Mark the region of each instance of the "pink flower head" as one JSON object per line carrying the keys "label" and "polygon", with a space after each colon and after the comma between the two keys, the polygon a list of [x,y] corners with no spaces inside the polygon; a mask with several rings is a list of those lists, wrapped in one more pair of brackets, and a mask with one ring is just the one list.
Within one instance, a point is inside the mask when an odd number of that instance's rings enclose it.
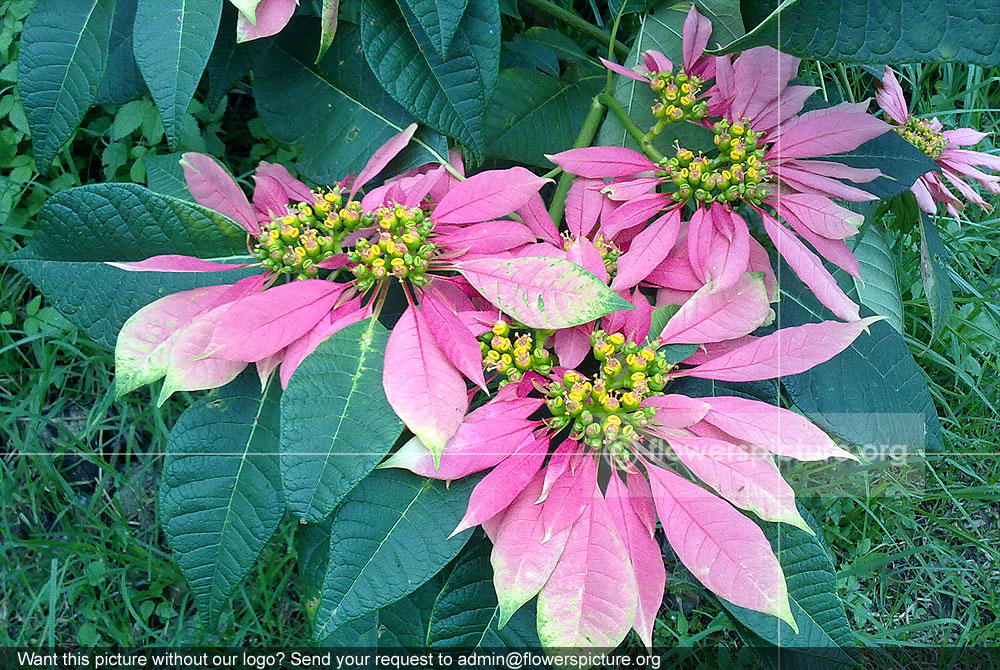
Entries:
{"label": "pink flower head", "polygon": [[[680,230],[673,247],[654,270],[644,273],[644,283],[662,288],[664,301],[680,303],[703,285],[727,291],[747,271],[762,272],[771,297],[776,282],[765,251],[750,235],[746,222],[735,208],[746,203],[761,215],[766,232],[784,259],[824,304],[843,320],[859,319],[858,306],[846,296],[820,260],[820,256],[857,277],[858,264],[844,240],[856,233],[862,217],[834,203],[832,199],[871,200],[875,197],[845,182],[864,183],[882,175],[878,170],[857,169],[824,158],[850,150],[890,129],[887,124],[864,112],[866,105],[842,105],[798,114],[814,88],[788,85],[798,69],[798,60],[765,46],[746,51],[733,61],[729,56],[716,59],[716,83],[707,93],[706,117],[681,118],[712,127],[716,151],[706,155],[677,146],[674,155],[655,162],[630,149],[606,147],[574,149],[549,157],[565,170],[591,180],[606,180],[603,192],[619,204],[602,209],[602,228],[614,230],[641,229],[645,222],[692,200],[697,211]],[[658,122],[650,132],[655,135],[662,124]]]}
{"label": "pink flower head", "polygon": [[875,98],[879,105],[896,124],[895,131],[934,161],[940,168],[941,174],[932,171],[921,176],[910,188],[920,208],[931,215],[937,212],[937,203],[944,204],[948,213],[957,218],[958,214],[964,207],[964,203],[948,189],[945,182],[950,183],[963,198],[987,211],[991,206],[967,183],[969,178],[991,194],[1000,194],[1000,176],[984,173],[979,167],[1000,171],[1000,156],[958,147],[975,145],[988,135],[970,128],[945,130],[937,118],[926,120],[911,116],[901,86],[890,68],[886,66]]}
{"label": "pink flower head", "polygon": [[[492,561],[502,623],[536,595],[541,642],[548,647],[616,646],[633,627],[648,646],[666,579],[655,534],[657,517],[677,556],[705,586],[732,603],[780,617],[794,627],[781,568],[759,528],[736,509],[750,510],[763,519],[789,523],[810,531],[796,511],[793,492],[769,460],[776,454],[802,460],[853,458],[803,417],[772,405],[738,398],[691,398],[670,392],[672,380],[683,376],[740,380],[771,378],[780,373],[808,369],[847,347],[876,318],[847,323],[833,321],[780,330],[761,339],[744,335],[752,326],[738,301],[711,299],[706,303],[694,298],[671,318],[662,335],[640,343],[603,329],[616,312],[593,325],[586,357],[597,371],[589,375],[567,367],[548,350],[551,335],[502,321],[480,336],[486,369],[505,352],[515,352],[506,370],[493,367],[507,377],[497,394],[464,418],[438,458],[417,437],[407,443],[379,467],[401,467],[420,475],[449,480],[490,469],[471,494],[466,513],[454,533],[481,524],[493,542]],[[678,365],[667,362],[659,344],[733,338],[739,341]],[[676,459],[712,491],[677,475],[667,463]],[[612,473],[606,485],[601,485],[596,474],[603,460]]]}
{"label": "pink flower head", "polygon": [[[263,382],[280,363],[283,387],[297,365],[329,335],[379,310],[392,277],[408,282],[403,286],[410,303],[387,346],[385,385],[390,405],[427,444],[444,443],[457,428],[468,406],[465,377],[485,388],[476,328],[463,313],[475,314],[493,308],[464,277],[454,275],[458,263],[509,256],[509,251],[538,241],[534,232],[523,223],[495,220],[529,204],[545,181],[522,168],[483,173],[460,182],[439,165],[425,166],[388,180],[360,201],[353,199],[359,188],[375,176],[408,144],[416,129],[415,123],[391,138],[371,156],[348,190],[343,184],[312,191],[280,165],[261,163],[254,175],[253,205],[225,170],[209,156],[187,153],[181,163],[189,189],[199,203],[230,217],[248,231],[248,248],[264,271],[234,285],[167,296],[133,315],[119,339],[121,379],[127,390],[167,375],[162,398],[174,391],[212,388],[232,380],[248,363],[256,363]],[[206,272],[244,268],[251,264],[222,264],[190,257],[172,255],[116,265],[130,271]],[[417,408],[415,393],[395,391],[418,384],[433,412]],[[341,270],[354,276],[346,284],[334,281]],[[453,155],[451,171],[461,176],[461,160]],[[152,325],[155,320],[168,320],[170,329]]]}

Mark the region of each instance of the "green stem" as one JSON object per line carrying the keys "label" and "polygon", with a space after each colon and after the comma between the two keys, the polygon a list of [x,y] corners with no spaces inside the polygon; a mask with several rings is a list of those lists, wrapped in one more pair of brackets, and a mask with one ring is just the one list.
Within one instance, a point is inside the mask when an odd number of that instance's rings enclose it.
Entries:
{"label": "green stem", "polygon": [[547,0],[524,0],[524,2],[538,10],[551,16],[599,42],[604,45],[611,45],[618,54],[625,58],[629,52],[628,47],[614,39],[605,31],[593,25],[577,15]]}
{"label": "green stem", "polygon": [[625,128],[628,133],[641,148],[644,153],[651,159],[656,162],[661,160],[665,157],[652,145],[652,141],[646,137],[646,135],[630,117],[620,103],[611,96],[606,93],[602,93],[597,96],[598,101],[608,108]]}
{"label": "green stem", "polygon": [[843,86],[845,90],[845,94],[849,102],[854,103],[856,101],[848,76],[845,65],[842,63],[837,63],[836,67]]}
{"label": "green stem", "polygon": [[[581,148],[590,146],[596,134],[604,114],[604,106],[599,99],[600,95],[592,99],[589,111],[572,148]],[[565,172],[560,176],[549,210],[550,216],[557,226],[563,215],[567,193],[575,177],[573,174]]]}

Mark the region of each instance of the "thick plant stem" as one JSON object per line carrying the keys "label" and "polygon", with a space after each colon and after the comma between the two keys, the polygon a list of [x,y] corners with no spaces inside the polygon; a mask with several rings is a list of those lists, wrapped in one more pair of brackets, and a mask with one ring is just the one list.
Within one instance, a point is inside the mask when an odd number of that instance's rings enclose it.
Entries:
{"label": "thick plant stem", "polygon": [[[590,146],[596,134],[604,114],[604,106],[600,100],[600,94],[592,99],[589,111],[572,148],[581,148]],[[560,177],[549,210],[550,216],[557,226],[563,215],[567,193],[576,175],[565,172]]]}
{"label": "thick plant stem", "polygon": [[603,44],[612,46],[616,52],[623,57],[629,53],[628,47],[616,40],[605,31],[591,24],[584,19],[569,11],[547,0],[524,0],[524,2],[538,10],[551,16]]}
{"label": "thick plant stem", "polygon": [[664,158],[663,154],[658,151],[652,144],[652,142],[631,118],[617,100],[607,93],[601,93],[597,97],[600,102],[610,110],[624,127],[633,140],[639,145],[644,153],[652,160],[658,162]]}

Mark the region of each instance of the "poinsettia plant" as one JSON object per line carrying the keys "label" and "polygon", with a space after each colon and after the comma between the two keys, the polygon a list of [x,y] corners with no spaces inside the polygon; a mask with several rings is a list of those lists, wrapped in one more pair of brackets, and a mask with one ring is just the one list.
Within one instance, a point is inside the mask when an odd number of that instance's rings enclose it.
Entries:
{"label": "poinsettia plant", "polygon": [[[547,0],[523,3],[574,30],[535,26],[511,2],[363,2],[351,13],[334,1],[298,8],[295,1],[160,3],[93,0],[86,16],[42,0],[26,26],[21,87],[41,163],[50,160],[94,99],[54,99],[39,75],[46,28],[73,23],[86,51],[107,65],[114,25],[129,33],[130,53],[173,141],[207,62],[210,88],[229,88],[251,70],[259,117],[277,139],[299,144],[301,159],[292,166],[260,161],[247,182],[204,151],[180,151],[149,185],[97,184],[57,193],[44,205],[35,237],[12,263],[96,340],[114,348],[118,396],[155,384],[160,404],[177,392],[209,391],[184,411],[170,433],[159,496],[164,531],[207,625],[216,626],[231,596],[285,518],[297,519],[301,588],[316,643],[456,647],[616,648],[632,632],[648,648],[663,604],[667,564],[704,586],[755,645],[849,647],[852,642],[821,531],[782,474],[784,462],[856,461],[858,445],[895,444],[934,449],[940,437],[930,396],[889,316],[857,289],[871,278],[852,250],[875,207],[905,210],[932,237],[926,213],[988,203],[963,177],[997,194],[997,157],[965,149],[984,135],[911,116],[891,69],[870,84],[884,118],[865,101],[828,101],[800,74],[799,59],[766,38],[770,18],[745,35],[738,3],[609,3],[599,27]],[[128,85],[115,70],[89,67],[74,54],[52,63],[85,90]],[[177,78],[164,82],[166,56],[177,56]]]}

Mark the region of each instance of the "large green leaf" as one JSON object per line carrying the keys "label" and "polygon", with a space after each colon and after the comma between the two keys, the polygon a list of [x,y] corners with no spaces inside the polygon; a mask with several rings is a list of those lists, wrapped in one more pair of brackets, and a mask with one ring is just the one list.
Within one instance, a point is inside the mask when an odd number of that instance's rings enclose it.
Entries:
{"label": "large green leaf", "polygon": [[768,44],[795,56],[853,63],[886,63],[955,61],[987,66],[1000,65],[1000,17],[995,0],[937,0],[915,4],[912,0],[829,0],[821,2],[810,0],[786,0],[771,15],[745,36],[730,43],[722,51],[728,53]]}
{"label": "large green leaf", "polygon": [[437,596],[428,617],[426,640],[428,647],[473,649],[482,647],[491,649],[508,648],[537,648],[541,645],[537,637],[534,606],[522,608],[499,630],[499,607],[494,586],[490,555],[492,546],[488,540],[483,539],[468,544],[456,560]]}
{"label": "large green leaf", "polygon": [[854,254],[858,261],[860,278],[850,278],[861,303],[876,313],[887,317],[888,323],[901,334],[903,330],[903,307],[896,279],[895,259],[880,230],[873,222],[869,222],[853,240],[848,240]]}
{"label": "large green leaf", "polygon": [[246,575],[276,529],[283,515],[278,457],[278,388],[274,383],[262,397],[256,375],[246,373],[213,395],[204,398],[189,408],[176,423],[169,436],[160,493],[160,511],[167,540],[191,588],[201,615],[212,627],[237,586]]}
{"label": "large green leaf", "polygon": [[438,55],[443,59],[447,58],[450,45],[458,29],[469,0],[403,0],[406,6],[419,24]]}
{"label": "large green leaf", "polygon": [[741,632],[748,630],[753,634],[747,638],[767,660],[780,653],[781,668],[837,668],[852,664],[852,649],[855,645],[854,636],[849,626],[843,604],[837,594],[835,572],[815,521],[800,504],[799,511],[817,535],[811,535],[801,529],[779,523],[759,522],[781,564],[786,580],[791,611],[799,630],[796,634],[788,624],[774,617],[743,608],[720,599],[729,612],[741,625]]}
{"label": "large green leaf", "polygon": [[223,0],[138,0],[133,35],[133,48],[137,64],[163,120],[165,133],[171,148],[177,149],[188,108],[211,53],[219,27]]}
{"label": "large green leaf", "polygon": [[[254,72],[254,91],[261,118],[271,134],[277,139],[302,146],[302,156],[297,166],[303,175],[319,184],[339,181],[349,174],[359,172],[376,148],[412,122],[414,118],[383,91],[360,52],[360,34],[357,26],[341,21],[338,29],[337,38],[321,61],[314,65],[315,27],[296,21],[287,28],[259,63]],[[445,137],[421,129],[412,145],[410,164],[444,160],[447,150]]]}
{"label": "large green leaf", "polygon": [[932,325],[932,338],[940,334],[948,318],[955,308],[951,283],[947,267],[948,249],[943,242],[935,226],[926,213],[919,211],[914,203],[911,208],[919,218],[920,242],[920,272],[925,294],[929,303]]}
{"label": "large green leaf", "polygon": [[716,44],[726,44],[742,36],[745,32],[740,0],[694,0],[695,5],[700,13],[710,19],[713,25],[713,32],[709,46]]}
{"label": "large green leaf", "polygon": [[345,623],[358,619],[411,593],[444,567],[461,549],[471,534],[471,529],[447,539],[464,514],[470,492],[478,478],[468,477],[449,483],[419,477],[403,470],[377,470],[352,490],[334,512],[328,569],[324,579],[314,630],[314,637],[321,640]]}
{"label": "large green leaf", "polygon": [[[872,325],[845,350],[830,360],[800,374],[781,377],[781,382],[796,405],[814,422],[828,432],[857,445],[885,448],[894,445],[905,445],[911,449],[939,450],[941,445],[940,425],[922,370],[917,366],[900,334],[882,320]],[[778,324],[786,327],[835,318],[815,298],[787,266],[783,265]],[[871,312],[862,307],[863,317]]]}
{"label": "large green leaf", "polygon": [[98,184],[70,189],[57,193],[42,206],[35,233],[25,247],[8,264],[26,275],[58,310],[100,344],[113,349],[118,332],[125,320],[141,307],[161,297],[178,291],[210,285],[229,283],[248,275],[254,269],[212,273],[166,273],[130,272],[107,265],[103,261],[134,261],[161,254],[180,253],[206,258],[231,257],[246,253],[244,230],[226,217],[205,208],[131,184]]}
{"label": "large green leaf", "polygon": [[895,132],[888,132],[867,142],[852,151],[828,156],[823,159],[841,163],[860,169],[880,169],[885,176],[866,183],[856,184],[858,188],[885,199],[907,191],[920,176],[938,168],[936,164],[922,152],[907,142]]}
{"label": "large green leaf", "polygon": [[281,468],[287,507],[299,518],[309,523],[324,519],[360,480],[369,474],[390,449],[403,427],[386,400],[382,385],[382,359],[389,332],[373,317],[343,329],[319,345],[295,371],[282,398],[281,408],[282,440]]}
{"label": "large green leaf", "polygon": [[154,155],[148,154],[142,158],[145,167],[147,187],[154,192],[190,202],[194,202],[186,183],[180,163],[182,152]]}
{"label": "large green leaf", "polygon": [[380,0],[363,0],[361,11],[362,43],[367,61],[384,89],[416,118],[437,130],[455,138],[480,155],[485,147],[486,110],[498,76],[500,45],[500,27],[498,6],[495,0],[470,0],[449,48],[448,59],[442,59],[412,14],[394,3]]}
{"label": "large green leaf", "polygon": [[504,103],[491,105],[487,116],[486,155],[545,167],[552,165],[544,155],[558,152],[571,147],[587,112],[591,99],[604,87],[605,75],[600,71],[591,72],[573,81],[566,81],[531,70],[516,68],[502,70],[494,94],[496,99]]}
{"label": "large green leaf", "polygon": [[110,38],[109,53],[106,70],[95,100],[100,104],[113,104],[120,105],[139,98],[146,89],[134,57],[132,42],[133,26],[136,12],[137,0],[116,0],[115,10]]}
{"label": "large green leaf", "polygon": [[258,59],[267,49],[269,45],[268,40],[257,39],[241,43],[236,42],[236,27],[238,12],[230,2],[224,6],[218,34],[210,56],[205,68],[205,72],[209,87],[206,101],[207,107],[214,108],[237,81],[249,72]]}
{"label": "large green leaf", "polygon": [[28,246],[32,253],[48,260],[79,261],[136,261],[160,254],[181,254],[202,257],[211,257],[246,254],[246,231],[224,215],[190,202],[159,194],[139,185],[120,183],[106,183],[73,188],[58,192],[45,202],[39,214],[37,229]]}
{"label": "large green leaf", "polygon": [[39,0],[27,18],[21,37],[17,77],[19,93],[30,127],[37,168],[46,170],[57,152],[72,136],[77,126],[96,97],[107,63],[115,0]]}

